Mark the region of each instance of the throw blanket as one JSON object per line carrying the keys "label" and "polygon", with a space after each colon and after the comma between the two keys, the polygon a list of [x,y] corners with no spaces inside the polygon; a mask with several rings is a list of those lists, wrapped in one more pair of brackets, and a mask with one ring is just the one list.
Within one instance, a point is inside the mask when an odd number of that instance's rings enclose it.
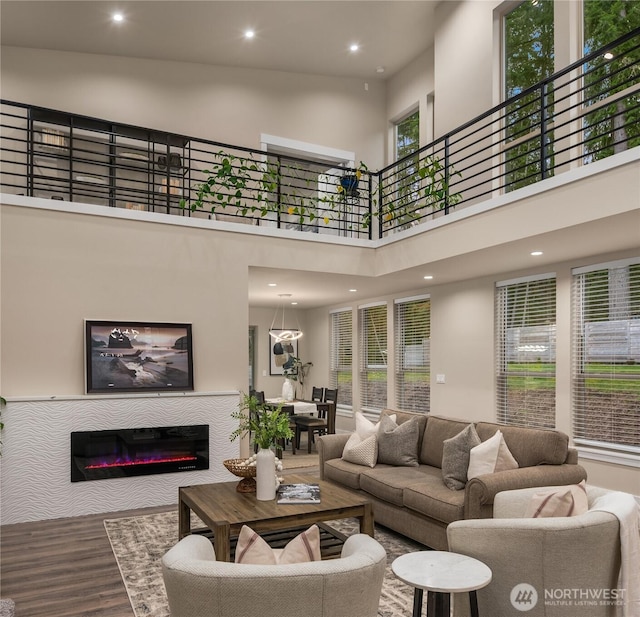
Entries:
{"label": "throw blanket", "polygon": [[621,492],[611,492],[596,498],[589,509],[609,512],[619,519],[620,526],[621,564],[619,580],[619,587],[624,590],[624,600],[618,607],[617,613],[619,617],[640,617],[640,508],[633,495]]}

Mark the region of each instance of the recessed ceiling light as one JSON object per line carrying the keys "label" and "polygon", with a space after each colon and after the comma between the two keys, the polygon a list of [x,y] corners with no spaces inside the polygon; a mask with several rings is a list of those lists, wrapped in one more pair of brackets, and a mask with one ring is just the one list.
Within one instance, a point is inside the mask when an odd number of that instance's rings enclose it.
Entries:
{"label": "recessed ceiling light", "polygon": [[348,292],[357,292],[357,289],[353,288],[348,290],[350,291]]}
{"label": "recessed ceiling light", "polygon": [[297,301],[293,301],[292,300],[291,305],[297,305],[298,303]]}
{"label": "recessed ceiling light", "polygon": [[359,50],[359,45],[355,43],[352,43],[349,48],[351,52],[355,52]]}
{"label": "recessed ceiling light", "polygon": [[538,256],[543,255],[543,252],[541,251],[533,251],[529,254],[531,254],[531,256]]}
{"label": "recessed ceiling light", "polygon": [[433,278],[433,276],[431,275],[427,275],[423,277],[426,280],[432,280]]}
{"label": "recessed ceiling light", "polygon": [[114,13],[112,16],[112,20],[115,22],[122,22],[124,21],[124,17],[122,13]]}
{"label": "recessed ceiling light", "polygon": [[249,29],[244,32],[244,34],[245,38],[250,39],[254,38],[255,34],[255,31],[251,29]]}
{"label": "recessed ceiling light", "polygon": [[614,59],[612,58],[614,57],[613,53],[609,52],[607,52],[604,54],[604,58],[608,60]]}
{"label": "recessed ceiling light", "polygon": [[270,287],[274,287],[278,285],[275,283],[269,283],[268,286]]}

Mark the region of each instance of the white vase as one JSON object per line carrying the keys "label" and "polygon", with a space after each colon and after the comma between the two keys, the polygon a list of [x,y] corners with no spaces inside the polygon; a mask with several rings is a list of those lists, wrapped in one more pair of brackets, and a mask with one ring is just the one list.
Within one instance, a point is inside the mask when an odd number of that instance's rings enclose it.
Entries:
{"label": "white vase", "polygon": [[256,455],[256,498],[259,500],[271,500],[275,499],[276,489],[275,453],[270,449],[260,448]]}
{"label": "white vase", "polygon": [[285,379],[282,389],[282,399],[287,402],[293,401],[294,397],[294,388],[291,380]]}

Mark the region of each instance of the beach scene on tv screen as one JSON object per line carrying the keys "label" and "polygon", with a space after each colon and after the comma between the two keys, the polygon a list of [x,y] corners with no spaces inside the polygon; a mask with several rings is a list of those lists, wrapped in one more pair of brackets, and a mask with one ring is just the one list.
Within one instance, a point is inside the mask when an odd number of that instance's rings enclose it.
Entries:
{"label": "beach scene on tv screen", "polygon": [[91,370],[88,390],[157,389],[186,389],[191,387],[190,379],[189,352],[190,339],[187,327],[142,327],[134,325],[111,324],[109,325],[90,325]]}

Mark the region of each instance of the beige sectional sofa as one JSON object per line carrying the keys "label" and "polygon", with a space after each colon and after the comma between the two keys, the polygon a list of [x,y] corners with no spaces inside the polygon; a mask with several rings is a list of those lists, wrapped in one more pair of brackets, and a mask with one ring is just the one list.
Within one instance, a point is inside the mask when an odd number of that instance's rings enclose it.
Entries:
{"label": "beige sectional sofa", "polygon": [[577,463],[577,450],[568,447],[568,435],[554,430],[513,427],[486,422],[473,423],[482,443],[493,436],[499,428],[502,432],[506,443],[519,468],[482,475],[469,480],[463,490],[452,490],[445,485],[442,472],[443,442],[455,436],[471,423],[466,421],[436,416],[384,409],[383,414],[395,414],[398,425],[416,417],[420,427],[417,447],[419,466],[395,466],[377,463],[373,468],[348,462],[341,459],[349,434],[328,434],[318,439],[320,477],[369,497],[372,501],[375,521],[434,549],[447,550],[446,528],[448,524],[456,520],[492,517],[494,496],[500,491],[541,486],[575,484],[587,478],[586,470]]}

